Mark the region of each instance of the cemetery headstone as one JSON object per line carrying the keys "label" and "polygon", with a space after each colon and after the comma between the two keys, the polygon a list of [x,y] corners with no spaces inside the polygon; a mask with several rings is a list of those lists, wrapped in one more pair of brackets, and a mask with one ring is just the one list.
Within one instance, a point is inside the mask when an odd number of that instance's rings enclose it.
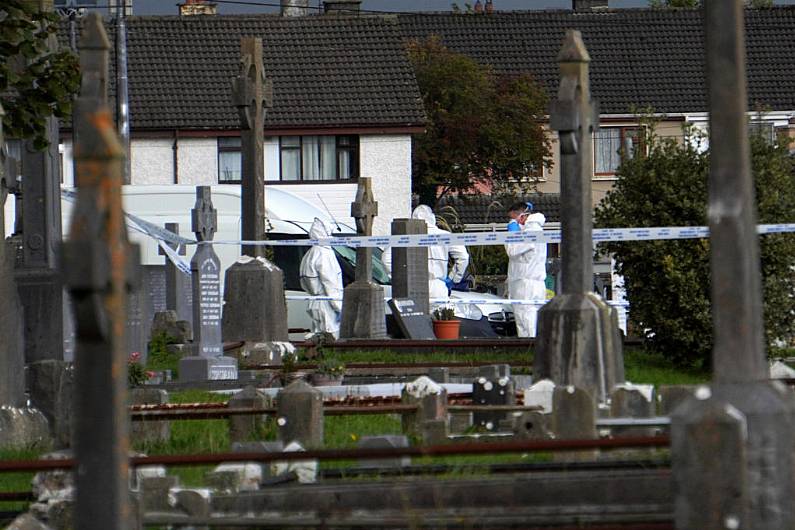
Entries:
{"label": "cemetery headstone", "polygon": [[598,128],[598,112],[590,98],[588,66],[590,59],[579,31],[568,30],[559,57],[561,79],[558,99],[552,102],[550,126],[559,133],[561,162],[562,294],[558,294],[538,311],[538,330],[533,374],[536,379],[548,378],[559,385],[573,385],[584,390],[606,404],[613,386],[624,381],[622,340],[615,311],[592,291],[593,279],[592,205],[591,184],[593,173],[592,133]]}
{"label": "cemetery headstone", "polygon": [[[357,447],[362,449],[406,448],[410,446],[408,437],[404,435],[381,435],[379,436],[362,436],[357,443]],[[391,459],[366,459],[359,462],[358,466],[362,468],[396,468],[405,467],[411,465],[411,457],[405,456]]]}
{"label": "cemetery headstone", "polygon": [[[392,281],[392,295],[396,298],[406,298],[414,300],[416,310],[428,315],[430,311],[429,299],[428,264],[428,247],[393,247],[391,251],[392,257],[391,275]],[[423,220],[398,218],[393,220],[391,224],[391,232],[394,235],[427,234],[427,226]]]}
{"label": "cemetery headstone", "polygon": [[136,248],[128,243],[123,214],[121,190],[125,153],[116,136],[105,96],[109,43],[99,13],[91,13],[85,18],[80,42],[81,90],[75,106],[75,178],[78,190],[69,239],[63,246],[63,274],[73,300],[77,331],[75,354],[75,415],[76,499],[74,527],[88,530],[122,528],[130,512],[128,486],[129,438],[127,415],[127,359],[124,333],[127,296],[135,283],[139,257]]}
{"label": "cemetery headstone", "polygon": [[[187,294],[190,290],[190,277],[176,266],[171,259],[166,256],[165,261],[165,309],[176,311],[179,320],[191,321],[192,316],[192,311]],[[173,242],[164,243],[174,250],[178,255],[182,256],[186,255],[186,246]],[[165,229],[179,236],[179,223],[165,223]],[[162,255],[166,255],[162,248],[158,250]]]}
{"label": "cemetery headstone", "polygon": [[[257,415],[240,415],[232,416],[228,419],[229,427],[229,434],[230,442],[241,442],[253,439],[260,434],[264,423],[263,414]],[[258,391],[252,386],[248,386],[232,396],[229,400],[228,408],[263,408],[271,405],[271,399],[267,396]]]}
{"label": "cemetery headstone", "polygon": [[297,442],[306,449],[322,448],[324,439],[323,396],[321,392],[302,380],[296,380],[280,391],[277,396],[277,423],[279,430],[279,439],[287,445],[293,442]]}
{"label": "cemetery headstone", "polygon": [[[163,442],[168,442],[171,434],[170,422],[166,421],[137,421],[131,423],[131,441],[135,444]],[[169,394],[164,390],[152,388],[139,387],[131,389],[130,394],[130,401],[132,405],[163,405],[169,402]]]}
{"label": "cemetery headstone", "polygon": [[[340,338],[384,338],[386,334],[384,299],[384,289],[372,280],[372,248],[359,246],[356,250],[356,264],[355,281],[344,288],[341,319]],[[355,201],[351,205],[351,216],[356,220],[357,234],[367,236],[372,235],[373,221],[378,212],[378,204],[373,198],[371,179],[363,177],[359,179]]]}
{"label": "cemetery headstone", "polygon": [[[473,383],[472,399],[475,405],[511,405],[515,403],[515,388],[510,376],[510,365],[494,365],[480,367],[478,376]],[[501,423],[508,415],[504,412],[495,412],[475,411],[473,415],[473,423],[490,431],[496,431]]]}
{"label": "cemetery headstone", "polygon": [[[224,296],[223,329],[224,340],[231,342],[242,342],[253,345],[248,347],[263,351],[266,356],[273,357],[280,349],[275,343],[288,341],[287,309],[284,291],[284,272],[265,258],[265,248],[257,245],[242,245],[242,258],[226,270]],[[242,156],[242,182],[241,207],[242,239],[247,241],[260,240],[265,237],[265,200],[263,156],[264,144],[264,108],[271,105],[271,93],[270,84],[265,78],[262,55],[262,42],[260,38],[243,37],[241,41],[240,75],[233,81],[233,93],[234,105],[238,108],[241,126]]]}
{"label": "cemetery headstone", "polygon": [[794,518],[791,500],[793,494],[792,451],[794,407],[791,393],[777,384],[770,382],[764,345],[760,268],[754,192],[747,127],[747,82],[745,68],[744,2],[740,0],[704,2],[703,17],[705,27],[706,67],[710,124],[710,161],[708,215],[710,234],[711,304],[714,333],[712,388],[703,387],[673,412],[671,430],[671,448],[675,498],[675,525],[680,528],[752,528],[783,529],[792,527]]}
{"label": "cemetery headstone", "polygon": [[53,440],[54,448],[59,449],[71,447],[74,428],[73,401],[74,389],[74,364],[65,361],[53,360],[46,360],[29,363],[27,371],[27,378],[31,404],[40,411],[46,417]]}
{"label": "cemetery headstone", "polygon": [[136,352],[140,355],[141,362],[145,365],[147,357],[147,345],[149,337],[150,324],[151,320],[151,313],[148,306],[148,287],[146,283],[146,277],[142,273],[135,289],[127,296],[126,345],[127,354],[131,355]]}
{"label": "cemetery headstone", "polygon": [[417,339],[434,340],[433,324],[428,313],[420,308],[413,299],[407,298],[393,298],[387,302],[392,312],[391,313],[397,324],[404,338],[411,339]]}
{"label": "cemetery headstone", "polygon": [[193,293],[193,351],[191,356],[180,359],[179,363],[180,381],[237,380],[237,361],[233,358],[224,356],[221,329],[221,303],[220,280],[221,271],[220,260],[214,250],[211,242],[217,229],[217,210],[213,207],[210,186],[196,186],[196,202],[192,212],[192,227],[199,245],[191,261]]}

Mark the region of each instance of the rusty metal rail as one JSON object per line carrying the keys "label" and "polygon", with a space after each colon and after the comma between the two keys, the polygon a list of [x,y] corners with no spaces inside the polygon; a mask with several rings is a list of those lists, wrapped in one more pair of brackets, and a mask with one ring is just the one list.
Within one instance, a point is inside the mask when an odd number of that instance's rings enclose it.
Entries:
{"label": "rusty metal rail", "polygon": [[[574,451],[605,449],[667,447],[671,444],[669,436],[655,436],[653,437],[623,437],[596,439],[514,441],[483,443],[464,443],[396,448],[327,449],[298,452],[252,453],[217,453],[193,455],[161,455],[130,458],[130,463],[132,467],[155,465],[170,465],[174,466],[215,464],[223,462],[261,462],[315,460],[347,460],[397,458],[406,456],[419,457],[541,452]],[[0,472],[41,471],[73,468],[75,463],[74,459],[52,459],[48,460],[28,460],[0,461]]]}
{"label": "rusty metal rail", "polygon": [[[501,360],[496,360],[492,361],[464,361],[422,362],[388,363],[345,363],[345,369],[367,370],[384,369],[408,369],[415,368],[419,369],[436,368],[475,368],[483,366],[498,365],[509,365],[513,368],[532,368],[533,363],[529,361]],[[253,364],[249,365],[245,365],[246,369],[271,370],[279,370],[283,369],[283,365],[275,364]],[[296,369],[301,370],[313,370],[317,368],[317,363],[301,363],[296,365]]]}
{"label": "rusty metal rail", "polygon": [[[465,349],[481,348],[480,349],[494,348],[498,349],[503,348],[531,349],[534,345],[534,339],[497,338],[499,339],[471,339],[437,340],[395,339],[362,339],[337,341],[322,345],[323,349],[427,349],[434,350],[442,348]],[[293,345],[297,347],[310,348],[317,346],[310,341],[292,341]]]}

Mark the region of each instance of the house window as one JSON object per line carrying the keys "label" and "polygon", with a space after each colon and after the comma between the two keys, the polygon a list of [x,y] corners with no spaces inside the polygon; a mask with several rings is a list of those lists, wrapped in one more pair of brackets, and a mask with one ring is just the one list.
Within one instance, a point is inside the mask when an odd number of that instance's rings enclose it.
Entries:
{"label": "house window", "polygon": [[763,138],[767,143],[771,145],[775,144],[776,138],[776,134],[774,124],[773,122],[768,122],[755,120],[753,121],[749,121],[748,125],[749,137],[757,136],[757,135]]}
{"label": "house window", "polygon": [[240,184],[242,176],[242,170],[241,137],[218,137],[218,182],[224,184]]}
{"label": "house window", "polygon": [[595,176],[614,176],[622,160],[636,156],[643,151],[643,130],[639,127],[613,127],[611,128],[600,128],[594,135],[594,170]]}
{"label": "house window", "polygon": [[309,135],[307,136],[280,136],[280,156],[281,176],[280,181],[320,181],[353,179],[358,177],[358,136],[325,136]]}

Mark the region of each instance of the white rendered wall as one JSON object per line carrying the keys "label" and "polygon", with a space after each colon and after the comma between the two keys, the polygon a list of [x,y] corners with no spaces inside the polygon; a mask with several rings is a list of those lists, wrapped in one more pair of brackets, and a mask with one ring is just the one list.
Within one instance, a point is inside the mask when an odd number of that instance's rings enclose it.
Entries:
{"label": "white rendered wall", "polygon": [[360,176],[372,178],[373,192],[378,205],[379,214],[375,221],[373,231],[375,235],[389,234],[392,219],[410,217],[411,211],[411,137],[407,135],[361,135],[360,140]]}
{"label": "white rendered wall", "polygon": [[180,138],[177,145],[178,183],[186,185],[214,185],[218,183],[218,157],[217,150],[218,142],[216,138]]}
{"label": "white rendered wall", "polygon": [[131,183],[137,185],[165,185],[174,183],[173,144],[173,140],[168,138],[161,139],[131,139]]}

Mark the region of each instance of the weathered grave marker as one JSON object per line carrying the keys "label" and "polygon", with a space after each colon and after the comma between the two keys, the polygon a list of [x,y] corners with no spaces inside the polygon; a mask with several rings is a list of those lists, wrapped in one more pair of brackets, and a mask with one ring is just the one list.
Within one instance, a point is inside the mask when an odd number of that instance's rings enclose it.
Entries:
{"label": "weathered grave marker", "polygon": [[[393,298],[388,301],[392,316],[397,324],[405,339],[420,339],[435,340],[432,322],[427,312],[422,310],[413,299],[403,298]],[[427,280],[425,283],[427,288],[428,283]]]}
{"label": "weathered grave marker", "polygon": [[[271,343],[288,340],[287,310],[284,292],[284,272],[266,259],[264,247],[255,245],[242,245],[242,253],[244,257],[227,269],[225,277],[223,327],[224,340],[232,342],[242,341],[250,348],[267,350],[268,357],[273,357],[278,348]],[[247,241],[264,239],[265,235],[265,214],[263,150],[264,134],[264,108],[271,105],[270,84],[265,78],[262,57],[262,42],[260,38],[243,37],[241,41],[241,73],[233,82],[234,105],[238,108],[241,123],[242,153],[242,182],[241,205],[242,238]]]}
{"label": "weathered grave marker", "polygon": [[76,142],[75,147],[77,197],[69,240],[64,246],[64,277],[72,295],[77,331],[75,354],[75,407],[76,505],[74,527],[89,530],[125,529],[131,514],[128,487],[129,434],[127,408],[127,360],[124,335],[126,299],[139,262],[137,248],[128,244],[123,216],[121,189],[125,154],[116,136],[105,95],[109,43],[99,14],[91,13],[86,18],[80,43],[81,91],[75,107]]}
{"label": "weathered grave marker", "polygon": [[598,126],[598,114],[590,98],[588,62],[590,58],[578,30],[568,30],[559,57],[561,79],[558,97],[553,103],[550,115],[551,129],[558,131],[561,154],[561,203],[563,291],[538,311],[538,331],[534,361],[534,378],[547,378],[559,385],[572,385],[585,390],[599,401],[606,402],[613,386],[624,381],[622,343],[616,313],[598,296],[591,291],[593,281],[592,212],[591,181],[593,177],[592,133]]}
{"label": "weathered grave marker", "polygon": [[[430,313],[429,295],[428,268],[428,247],[395,247],[391,249],[392,261],[391,271],[392,285],[392,295],[396,298],[408,298],[414,301],[416,310],[420,311],[427,315]],[[391,231],[392,235],[427,234],[427,225],[422,219],[406,219],[400,218],[392,220]]]}
{"label": "weathered grave marker", "polygon": [[220,260],[214,250],[211,242],[217,229],[217,210],[213,207],[210,186],[196,186],[196,202],[192,212],[192,227],[199,245],[191,261],[193,296],[193,332],[194,348],[191,356],[179,360],[180,381],[196,381],[237,379],[237,360],[223,356],[223,347],[221,331],[221,323]]}
{"label": "weathered grave marker", "polygon": [[743,528],[790,529],[793,523],[792,494],[793,401],[791,393],[769,381],[762,323],[761,283],[753,181],[751,172],[746,112],[747,92],[743,1],[707,0],[704,4],[708,97],[710,113],[710,160],[708,216],[710,232],[711,294],[714,335],[712,388],[703,387],[676,409],[672,417],[672,464],[675,497],[675,521],[678,528]]}
{"label": "weathered grave marker", "polygon": [[[372,280],[372,248],[359,246],[356,250],[356,264],[355,281],[344,288],[341,321],[340,338],[385,338],[386,331],[383,288]],[[362,176],[359,180],[355,201],[351,205],[351,215],[356,221],[358,235],[372,235],[373,221],[378,212],[378,204],[373,198],[371,179]]]}
{"label": "weathered grave marker", "polygon": [[[179,320],[191,321],[192,315],[192,309],[188,299],[185,293],[190,290],[189,286],[190,282],[189,276],[183,272],[166,256],[165,261],[165,309],[176,311]],[[177,243],[166,242],[165,244],[175,251],[178,255],[182,256],[186,255],[186,251],[185,246]],[[179,235],[179,223],[165,223],[165,229],[175,235]],[[161,248],[158,253],[165,256],[165,251]]]}

